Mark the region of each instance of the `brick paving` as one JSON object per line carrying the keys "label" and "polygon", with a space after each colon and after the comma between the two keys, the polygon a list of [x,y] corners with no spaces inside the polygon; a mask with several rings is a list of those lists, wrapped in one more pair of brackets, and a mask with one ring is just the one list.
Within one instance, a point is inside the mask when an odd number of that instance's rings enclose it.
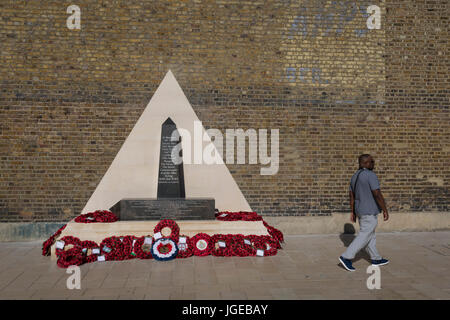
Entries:
{"label": "brick paving", "polygon": [[381,290],[370,290],[366,287],[368,258],[363,252],[355,260],[356,272],[350,273],[338,265],[338,257],[351,240],[352,235],[311,235],[287,236],[284,248],[275,257],[236,257],[226,258],[209,256],[200,258],[196,257],[165,262],[150,260],[132,260],[116,262],[98,262],[81,266],[81,289],[68,290],[66,286],[67,277],[66,270],[58,268],[55,261],[41,255],[41,241],[28,242],[0,243],[0,299],[228,299],[418,299],[450,299],[450,231],[439,232],[377,233],[379,252],[392,261],[389,265],[381,267]]}

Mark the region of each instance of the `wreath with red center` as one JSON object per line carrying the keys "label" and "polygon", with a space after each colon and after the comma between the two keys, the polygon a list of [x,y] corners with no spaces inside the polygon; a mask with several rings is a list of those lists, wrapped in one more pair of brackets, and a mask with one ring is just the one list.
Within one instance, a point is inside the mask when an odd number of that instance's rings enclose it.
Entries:
{"label": "wreath with red center", "polygon": [[175,242],[175,241],[170,238],[160,238],[153,243],[151,251],[152,254],[156,261],[157,260],[162,261],[166,261],[171,260],[176,258],[178,252],[178,248]]}
{"label": "wreath with red center", "polygon": [[145,238],[148,238],[152,240],[152,244],[153,242],[153,240],[151,236],[143,236],[141,237],[136,239],[135,243],[133,247],[133,250],[136,255],[137,258],[142,259],[152,259],[153,257],[151,251],[151,244],[145,245],[148,246],[148,251],[144,251],[143,249]]}
{"label": "wreath with red center", "polygon": [[[176,258],[185,258],[189,257],[193,255],[193,246],[191,242],[191,238],[185,235],[180,235],[179,237],[179,241],[177,245],[178,247],[178,253]],[[185,243],[182,243],[180,242],[181,238],[185,238],[186,239]]]}
{"label": "wreath with red center", "polygon": [[113,213],[111,211],[103,210],[97,210],[97,211],[86,213],[88,214],[83,214],[75,218],[75,222],[80,223],[92,223],[99,222],[106,223],[118,221],[118,217]]}
{"label": "wreath with red center", "polygon": [[101,242],[100,247],[101,253],[105,256],[105,260],[107,261],[120,260],[124,260],[125,258],[123,250],[123,244],[121,238],[116,236],[106,238]]}
{"label": "wreath with red center", "polygon": [[204,233],[197,233],[192,239],[191,237],[191,242],[193,249],[193,254],[197,256],[205,256],[209,255],[212,251],[214,247],[214,245],[213,241],[209,235]]}
{"label": "wreath with red center", "polygon": [[171,239],[176,243],[178,243],[179,239],[179,234],[180,230],[178,225],[174,220],[168,219],[163,219],[155,226],[154,230],[154,234],[161,232],[163,228],[167,227],[171,229],[171,231],[170,235],[166,237]]}
{"label": "wreath with red center", "polygon": [[84,259],[85,264],[86,263],[90,263],[96,261],[97,261],[97,254],[93,254],[92,251],[93,248],[97,248],[99,247],[97,243],[93,241],[87,240],[81,242],[81,246]]}
{"label": "wreath with red center", "polygon": [[[231,244],[233,240],[229,235],[217,234],[216,234],[211,237],[213,244],[212,255],[217,256],[232,256],[233,254]],[[221,246],[221,244],[226,246]]]}
{"label": "wreath with red center", "polygon": [[56,237],[58,237],[65,228],[67,225],[68,224],[64,225],[60,228],[51,236],[47,240],[43,242],[42,249],[42,254],[43,256],[47,256],[50,255],[50,249],[53,244],[54,244]]}

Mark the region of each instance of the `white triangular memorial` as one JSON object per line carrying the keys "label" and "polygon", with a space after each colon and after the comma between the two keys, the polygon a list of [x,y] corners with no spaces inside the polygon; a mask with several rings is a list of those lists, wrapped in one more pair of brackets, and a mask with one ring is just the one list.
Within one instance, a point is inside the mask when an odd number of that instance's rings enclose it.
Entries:
{"label": "white triangular memorial", "polygon": [[[82,211],[82,214],[97,210],[107,210],[123,198],[157,198],[161,128],[162,123],[169,117],[174,121],[178,129],[188,130],[190,134],[194,139],[194,123],[198,126],[199,120],[193,109],[171,71],[169,70],[108,169]],[[249,205],[225,164],[194,164],[194,142],[191,143],[191,152],[186,152],[185,143],[183,139],[183,157],[186,198],[215,198],[215,207],[222,211],[252,211]],[[207,145],[213,145],[208,135],[203,143],[203,148]],[[205,129],[201,126],[202,137],[205,133]],[[186,159],[187,155],[191,155],[192,159]],[[213,152],[217,152],[215,146]]]}

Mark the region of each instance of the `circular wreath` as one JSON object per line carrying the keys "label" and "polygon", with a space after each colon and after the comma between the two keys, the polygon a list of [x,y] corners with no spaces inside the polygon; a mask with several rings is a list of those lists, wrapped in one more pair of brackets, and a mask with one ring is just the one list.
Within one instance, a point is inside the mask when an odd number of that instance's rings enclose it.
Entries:
{"label": "circular wreath", "polygon": [[[82,247],[81,246],[81,242],[79,238],[71,236],[64,236],[64,237],[58,240],[64,243],[64,245],[62,249],[60,248],[56,248],[55,251],[56,256],[58,257],[64,253],[65,251],[69,251],[73,249],[74,248],[78,247]],[[67,245],[73,245],[73,248],[67,249],[69,250],[65,250]],[[80,248],[80,252],[81,250],[81,248]]]}
{"label": "circular wreath", "polygon": [[[232,256],[233,254],[231,244],[233,240],[229,235],[217,234],[216,234],[211,237],[213,245],[212,252],[211,250],[212,255],[217,256]],[[225,247],[221,247],[219,244],[220,242],[225,243]]]}
{"label": "circular wreath", "polygon": [[242,257],[247,256],[254,256],[256,253],[256,249],[253,247],[252,242],[253,239],[252,236],[245,236],[241,234],[231,234],[233,235],[229,235],[232,244],[231,249],[234,256],[238,256]]}
{"label": "circular wreath", "polygon": [[207,234],[203,233],[198,233],[191,239],[191,243],[193,248],[193,254],[197,256],[206,256],[210,254],[212,252],[214,245],[212,238]]}
{"label": "circular wreath", "polygon": [[[142,237],[136,239],[136,241],[133,247],[133,250],[136,255],[137,258],[142,259],[152,259],[153,257],[151,251],[151,246],[150,249],[148,252],[144,251],[142,247],[144,243],[146,236],[142,236]],[[147,236],[150,238],[151,238],[151,236]]]}
{"label": "circular wreath", "polygon": [[258,236],[258,237],[255,241],[255,248],[260,250],[264,250],[264,256],[271,256],[276,255],[277,251],[277,246],[279,245],[278,241],[269,236]]}
{"label": "circular wreath", "polygon": [[[92,253],[88,254],[89,249],[97,248],[99,247],[97,243],[93,241],[87,240],[81,242],[81,246],[83,254],[85,264],[86,263],[90,263],[96,261],[97,261],[97,255]],[[85,251],[84,253],[83,251],[84,249]]]}
{"label": "circular wreath", "polygon": [[178,243],[180,229],[178,225],[174,220],[168,219],[163,219],[155,226],[154,230],[154,234],[160,232],[163,228],[167,227],[171,229],[171,234],[165,238],[171,238],[175,243]]}
{"label": "circular wreath", "polygon": [[125,258],[124,254],[123,253],[123,244],[120,238],[120,237],[113,236],[111,237],[106,238],[101,242],[100,247],[101,253],[105,256],[105,260],[107,261],[118,260],[124,260]]}
{"label": "circular wreath", "polygon": [[76,246],[68,250],[60,252],[58,257],[57,264],[59,267],[63,268],[67,268],[70,266],[75,265],[77,266],[82,264],[84,259],[84,255],[83,255],[81,247],[77,246]]}
{"label": "circular wreath", "polygon": [[193,255],[193,246],[191,242],[191,238],[185,235],[180,235],[179,239],[183,238],[182,237],[186,238],[186,243],[180,243],[180,240],[177,245],[178,247],[178,253],[176,258],[187,258]]}
{"label": "circular wreath", "polygon": [[155,260],[164,261],[173,260],[171,259],[177,258],[176,257],[178,253],[178,249],[177,245],[173,239],[169,238],[160,238],[153,243],[152,247],[151,252]]}
{"label": "circular wreath", "polygon": [[97,211],[86,213],[88,214],[83,214],[75,218],[75,222],[80,223],[91,223],[100,222],[105,223],[118,221],[118,217],[113,213],[111,211],[105,210],[97,210]]}

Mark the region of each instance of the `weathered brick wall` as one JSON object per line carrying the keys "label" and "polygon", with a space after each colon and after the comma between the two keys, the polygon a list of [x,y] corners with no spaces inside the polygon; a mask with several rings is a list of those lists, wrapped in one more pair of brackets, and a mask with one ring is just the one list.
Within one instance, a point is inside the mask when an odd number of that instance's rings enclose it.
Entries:
{"label": "weathered brick wall", "polygon": [[[167,71],[171,69],[206,128],[280,129],[280,169],[276,176],[260,176],[260,165],[227,165],[253,209],[265,215],[292,215],[325,214],[348,211],[347,191],[349,178],[356,168],[356,158],[360,153],[369,152],[377,159],[376,169],[391,211],[449,211],[450,149],[448,19],[448,1],[325,1],[281,1],[110,1],[31,1],[1,0],[0,5],[0,221],[65,221],[80,212]],[[365,9],[370,3],[382,7],[382,25],[380,30],[367,30]],[[66,27],[67,7],[74,4],[81,8],[81,30],[70,30]]]}

